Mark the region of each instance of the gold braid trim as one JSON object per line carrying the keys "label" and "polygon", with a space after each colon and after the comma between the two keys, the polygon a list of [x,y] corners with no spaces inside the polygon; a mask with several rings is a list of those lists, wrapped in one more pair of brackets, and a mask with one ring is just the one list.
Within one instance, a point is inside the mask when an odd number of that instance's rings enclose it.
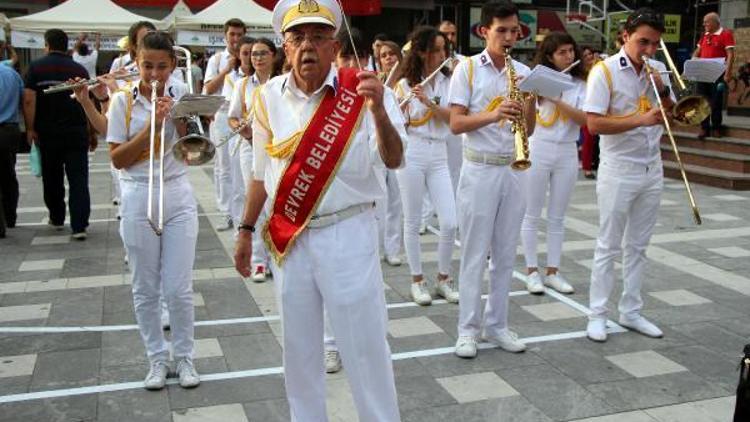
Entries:
{"label": "gold braid trim", "polygon": [[[497,96],[486,106],[485,111],[490,112],[495,110],[502,104],[505,99],[503,96]],[[505,125],[506,119],[502,119],[497,123],[499,124],[501,128]]]}

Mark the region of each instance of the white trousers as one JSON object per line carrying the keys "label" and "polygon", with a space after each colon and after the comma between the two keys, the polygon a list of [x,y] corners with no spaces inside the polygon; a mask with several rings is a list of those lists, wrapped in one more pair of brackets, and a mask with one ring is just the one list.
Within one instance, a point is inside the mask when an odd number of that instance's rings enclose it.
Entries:
{"label": "white trousers", "polygon": [[609,163],[603,160],[599,166],[596,189],[599,209],[599,229],[592,267],[590,298],[591,318],[607,318],[607,301],[612,292],[615,282],[614,264],[616,259],[622,255],[624,289],[618,305],[620,314],[627,318],[638,315],[643,305],[641,294],[641,287],[647,259],[646,252],[657,218],[663,186],[663,171],[661,159],[648,166],[620,163]]}
{"label": "white trousers", "polygon": [[578,165],[577,146],[575,142],[552,142],[540,139],[535,139],[530,144],[530,159],[533,166],[522,174],[522,182],[526,204],[526,210],[521,229],[521,237],[527,267],[538,267],[537,248],[537,240],[538,226],[544,204],[549,192],[549,198],[547,208],[547,267],[559,268],[564,237],[564,217],[577,179]]}
{"label": "white trousers", "polygon": [[113,166],[115,165],[110,164],[112,188],[112,199],[119,199],[121,196],[120,182],[119,171]]}
{"label": "white trousers", "polygon": [[[268,268],[270,263],[270,255],[260,234],[260,230],[268,219],[270,198],[264,206],[256,222],[256,227],[259,229],[258,234],[252,237],[252,261],[251,263],[253,267],[261,265]],[[243,188],[243,192],[246,192],[250,182],[252,181],[254,172],[253,151],[252,144],[243,138],[238,153],[239,156]],[[241,222],[242,215],[240,215],[240,219],[235,221]]]}
{"label": "white trousers", "polygon": [[[231,164],[229,146],[226,144],[216,149],[214,160],[214,181],[217,204],[218,211],[226,216],[230,216],[230,206],[232,183]],[[216,145],[226,135],[231,131],[226,113],[217,112],[214,120],[210,123],[209,132],[211,141]]]}
{"label": "white trousers", "polygon": [[242,160],[239,149],[235,154],[231,155],[236,149],[238,142],[244,142],[244,139],[236,135],[227,145],[227,151],[229,155],[230,171],[230,184],[229,213],[235,225],[239,224],[242,220],[244,210],[245,196],[245,185],[242,170]]}
{"label": "white trousers", "polygon": [[323,307],[327,311],[336,339],[357,410],[360,422],[384,422],[400,420],[390,350],[386,338],[386,313],[383,281],[378,254],[378,235],[374,211],[368,211],[324,228],[307,230],[302,233],[275,276],[279,281],[283,328],[285,383],[292,422],[327,422],[323,336],[324,326]]}
{"label": "white trousers", "polygon": [[376,202],[376,214],[378,221],[381,243],[383,247],[383,253],[387,256],[397,256],[401,253],[402,233],[402,205],[401,194],[395,170],[385,169],[386,197]]}
{"label": "white trousers", "polygon": [[450,172],[454,195],[456,194],[457,189],[460,176],[460,173],[463,162],[463,156],[462,137],[460,136],[450,134],[446,139],[449,172]]}
{"label": "white trousers", "polygon": [[422,219],[423,201],[424,193],[428,193],[437,212],[440,232],[438,247],[438,271],[443,274],[450,274],[450,269],[457,223],[455,199],[447,163],[447,149],[444,141],[427,140],[419,137],[411,137],[407,146],[405,157],[405,167],[396,171],[402,192],[404,215],[404,242],[407,258],[412,275],[422,275],[421,248],[419,237],[419,229]]}
{"label": "white trousers", "polygon": [[[457,200],[461,253],[459,295],[459,312],[458,335],[463,336],[476,336],[480,334],[483,320],[485,332],[489,335],[497,335],[507,327],[508,299],[520,228],[524,210],[523,196],[520,188],[519,175],[508,166],[497,166],[464,161],[459,182]],[[489,251],[492,263],[489,267],[489,295],[482,316],[481,301],[482,284]]]}
{"label": "white trousers", "polygon": [[[132,289],[136,317],[142,338],[150,361],[169,360],[169,351],[160,320],[162,291],[169,310],[172,343],[175,358],[192,357],[194,346],[194,315],[192,281],[192,269],[195,255],[198,229],[197,208],[191,187],[185,175],[165,183],[165,194],[164,227],[162,236],[157,236],[148,223],[146,213],[148,191],[146,183],[122,180],[122,219],[120,225],[120,233],[129,255],[129,264],[132,274]],[[158,189],[155,189],[154,208],[156,212]]]}

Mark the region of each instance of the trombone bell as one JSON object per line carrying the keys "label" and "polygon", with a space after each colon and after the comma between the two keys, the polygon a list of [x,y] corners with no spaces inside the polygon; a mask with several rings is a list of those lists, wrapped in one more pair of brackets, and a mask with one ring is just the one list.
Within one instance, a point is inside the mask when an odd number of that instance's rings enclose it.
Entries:
{"label": "trombone bell", "polygon": [[709,103],[704,97],[695,95],[681,97],[679,100],[673,107],[672,113],[674,121],[680,125],[685,126],[692,126],[701,124],[711,113],[711,109]]}
{"label": "trombone bell", "polygon": [[197,119],[189,119],[187,123],[187,135],[179,139],[175,144],[173,148],[173,152],[177,160],[183,162],[189,166],[202,165],[214,158],[216,152],[215,147],[209,139],[202,135]]}

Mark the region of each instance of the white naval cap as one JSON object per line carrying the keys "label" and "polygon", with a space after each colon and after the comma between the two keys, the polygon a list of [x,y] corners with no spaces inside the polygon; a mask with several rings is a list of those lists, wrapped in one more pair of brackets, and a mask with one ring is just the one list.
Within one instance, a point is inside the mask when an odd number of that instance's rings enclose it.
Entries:
{"label": "white naval cap", "polygon": [[273,26],[276,33],[281,34],[294,26],[315,23],[327,25],[333,27],[337,32],[340,28],[342,23],[342,12],[337,0],[280,0],[273,9]]}

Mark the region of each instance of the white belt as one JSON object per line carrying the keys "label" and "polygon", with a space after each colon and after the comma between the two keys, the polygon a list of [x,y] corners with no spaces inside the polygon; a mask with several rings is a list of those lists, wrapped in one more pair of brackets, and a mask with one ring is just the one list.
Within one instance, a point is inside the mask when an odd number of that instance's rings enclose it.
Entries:
{"label": "white belt", "polygon": [[466,160],[477,163],[501,166],[505,166],[511,164],[513,161],[513,157],[509,155],[485,153],[474,150],[468,147],[464,147],[463,151],[463,155]]}
{"label": "white belt", "polygon": [[375,206],[374,202],[372,203],[368,203],[353,205],[333,213],[313,216],[307,226],[309,228],[313,228],[318,229],[327,227],[337,223],[369,210]]}

